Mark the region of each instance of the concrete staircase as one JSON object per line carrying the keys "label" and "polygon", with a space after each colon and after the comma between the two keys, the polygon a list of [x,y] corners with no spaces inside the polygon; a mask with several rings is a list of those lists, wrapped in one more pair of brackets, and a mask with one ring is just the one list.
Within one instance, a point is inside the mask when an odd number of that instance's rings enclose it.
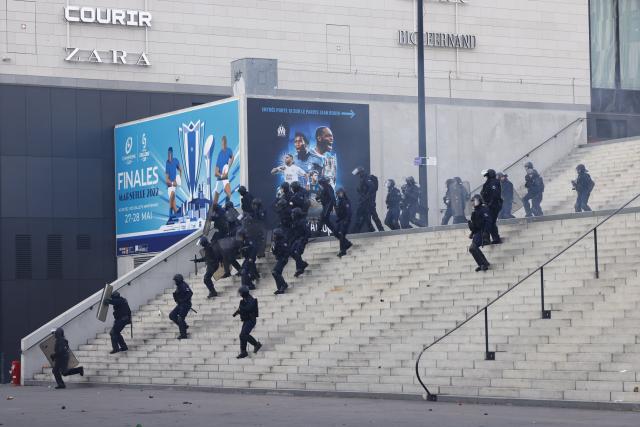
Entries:
{"label": "concrete staircase", "polygon": [[[640,139],[636,139],[613,143],[590,144],[578,147],[567,156],[561,159],[542,174],[545,182],[545,191],[542,207],[545,215],[574,212],[574,206],[576,198],[576,192],[572,190],[571,183],[576,177],[575,167],[581,163],[585,165],[596,184],[591,196],[589,204],[594,211],[617,208],[622,203],[630,199],[640,191],[637,185],[640,180]],[[522,182],[516,181],[514,183],[521,195],[526,193]],[[524,210],[520,209],[515,215],[519,217],[524,217]]]}
{"label": "concrete staircase", "polygon": [[[263,277],[254,294],[260,301],[260,317],[254,334],[264,345],[263,350],[247,359],[236,360],[240,322],[231,316],[238,303],[236,278],[217,282],[221,297],[207,301],[201,274],[190,278],[197,314],[189,314],[191,340],[177,341],[177,328],[167,318],[172,307],[171,288],[134,314],[134,336],[127,352],[111,356],[108,329],[75,352],[87,371],[85,377],[69,378],[81,382],[348,392],[422,394],[413,367],[419,351],[548,259],[601,219],[593,216],[578,216],[570,218],[512,222],[501,226],[505,244],[484,250],[493,267],[488,273],[473,273],[473,260],[466,251],[469,242],[466,229],[453,227],[405,234],[357,237],[350,255],[338,260],[336,241],[309,244],[305,257],[311,265],[305,276],[294,280],[291,262],[287,269],[290,290],[285,296],[274,296],[275,285],[269,272],[272,261],[268,258],[258,266]],[[640,351],[640,280],[638,276],[640,252],[640,225],[637,213],[625,213],[613,219],[599,230],[600,279],[593,279],[593,241],[584,240],[545,269],[547,308],[554,312],[551,320],[540,320],[539,280],[534,277],[490,308],[490,351],[497,351],[496,361],[484,361],[484,322],[479,316],[425,354],[420,369],[432,392],[476,396],[612,402],[640,402]],[[46,369],[33,380],[51,381],[50,370]]]}

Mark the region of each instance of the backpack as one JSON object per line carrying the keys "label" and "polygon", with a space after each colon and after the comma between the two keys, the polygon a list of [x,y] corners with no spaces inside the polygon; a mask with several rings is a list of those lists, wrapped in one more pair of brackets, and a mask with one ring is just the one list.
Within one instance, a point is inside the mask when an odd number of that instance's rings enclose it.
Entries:
{"label": "backpack", "polygon": [[592,179],[589,174],[586,174],[587,186],[587,191],[590,192],[592,191],[595,186],[595,182]]}
{"label": "backpack", "polygon": [[377,192],[379,184],[378,183],[378,178],[374,175],[369,175],[369,180],[373,192]]}

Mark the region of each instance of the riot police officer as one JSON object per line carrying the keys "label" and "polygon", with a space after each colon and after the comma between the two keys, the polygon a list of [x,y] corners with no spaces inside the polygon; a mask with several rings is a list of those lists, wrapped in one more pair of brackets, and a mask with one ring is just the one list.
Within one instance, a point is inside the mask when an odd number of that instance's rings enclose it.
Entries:
{"label": "riot police officer", "polygon": [[443,197],[443,201],[445,205],[446,209],[441,222],[441,225],[447,225],[449,221],[453,216],[451,204],[451,197],[450,195],[453,190],[453,186],[455,185],[455,181],[452,179],[446,179],[446,192]]}
{"label": "riot police officer", "polygon": [[490,231],[492,221],[490,212],[483,203],[482,197],[476,194],[472,197],[473,209],[468,225],[471,232],[470,237],[472,240],[469,250],[477,264],[476,272],[488,270],[490,265],[480,248],[484,245],[484,235]]}
{"label": "riot police officer", "polygon": [[501,210],[499,215],[499,219],[508,219],[515,218],[512,213],[513,200],[514,196],[514,187],[512,182],[508,179],[508,175],[504,173],[498,173],[497,176],[501,184],[501,188],[503,201],[503,206]]}
{"label": "riot police officer", "polygon": [[52,372],[56,381],[57,385],[54,389],[62,389],[66,388],[62,376],[74,375],[78,374],[82,376],[84,375],[84,371],[83,367],[79,367],[68,369],[70,348],[69,347],[68,342],[64,336],[64,330],[61,328],[57,328],[53,333],[55,337],[54,352],[51,357],[54,363],[52,368]]}
{"label": "riot police officer", "polygon": [[291,254],[291,249],[284,232],[281,228],[278,228],[273,231],[273,238],[271,250],[276,259],[276,263],[272,271],[272,275],[276,283],[277,290],[274,293],[275,295],[284,294],[288,286],[282,274],[285,267]]}
{"label": "riot police officer", "polygon": [[525,165],[526,172],[525,181],[525,186],[527,190],[527,194],[522,199],[525,211],[525,217],[538,216],[542,216],[543,212],[541,206],[541,202],[543,198],[544,187],[544,183],[542,178],[534,168],[532,162],[527,162]]}
{"label": "riot police officer", "polygon": [[577,199],[575,205],[575,212],[583,212],[591,211],[591,209],[588,205],[588,201],[595,184],[588,172],[584,164],[579,164],[576,168],[577,176],[576,180],[572,181],[573,188],[577,193]]}
{"label": "riot police officer", "polygon": [[232,201],[228,200],[225,204],[224,208],[225,210],[225,217],[227,221],[229,229],[228,236],[234,236],[241,227],[241,223],[239,218],[240,216],[234,205]]}
{"label": "riot police officer", "polygon": [[247,190],[245,186],[239,186],[238,192],[241,196],[241,207],[244,215],[251,214],[253,213],[253,202],[254,198],[252,194]]}
{"label": "riot police officer", "polygon": [[365,171],[363,167],[358,167],[353,171],[353,175],[359,177],[359,183],[357,187],[358,199],[358,206],[356,212],[356,217],[353,231],[357,233],[361,232],[364,225],[366,232],[374,232],[375,230],[371,223],[372,219],[371,212],[371,191],[370,184]]}
{"label": "riot police officer", "polygon": [[275,211],[278,216],[279,220],[279,224],[283,229],[288,230],[291,226],[292,217],[291,214],[291,207],[288,201],[284,197],[277,200],[275,207]]}
{"label": "riot police officer", "polygon": [[385,224],[392,230],[396,230],[400,228],[399,220],[400,216],[400,208],[402,199],[402,195],[400,191],[396,186],[394,179],[389,179],[386,183],[387,190],[386,205],[387,209],[387,213],[385,219]]}
{"label": "riot police officer", "polygon": [[294,208],[291,213],[292,217],[292,222],[290,232],[290,237],[291,257],[296,261],[296,271],[294,276],[298,277],[303,274],[308,265],[302,258],[308,239],[308,230],[307,221],[304,212],[299,208]]}
{"label": "riot police officer", "polygon": [[113,311],[114,323],[112,328],[109,333],[111,338],[112,350],[110,354],[127,351],[128,347],[121,333],[125,326],[132,323],[131,315],[131,311],[127,300],[116,291],[111,294],[111,297],[106,299],[105,302],[110,305],[113,305]]}
{"label": "riot police officer", "polygon": [[292,209],[298,208],[302,210],[306,214],[308,211],[310,206],[309,197],[307,190],[297,181],[291,183],[290,186],[292,194],[290,202]]}
{"label": "riot police officer", "polygon": [[178,339],[184,339],[188,338],[187,332],[188,326],[186,323],[186,317],[191,309],[192,305],[191,300],[193,293],[181,274],[176,274],[173,278],[177,289],[173,293],[173,298],[177,305],[169,314],[169,318],[178,326],[180,335],[179,335]]}
{"label": "riot police officer", "polygon": [[243,228],[238,233],[238,241],[240,242],[241,246],[240,252],[244,259],[241,269],[241,282],[243,286],[247,286],[251,290],[255,289],[254,280],[258,280],[260,276],[257,270],[256,264],[257,254],[258,252],[257,243],[253,237]]}
{"label": "riot police officer", "polygon": [[259,315],[258,300],[251,296],[250,291],[246,286],[241,286],[239,292],[242,298],[239,304],[238,309],[234,312],[233,317],[239,315],[243,323],[239,337],[240,339],[240,353],[237,357],[237,359],[245,358],[248,356],[247,349],[247,343],[251,343],[254,348],[254,353],[258,352],[263,345],[251,335],[251,331],[255,328]]}
{"label": "riot police officer", "polygon": [[212,214],[211,218],[216,231],[212,237],[212,240],[215,241],[229,236],[229,224],[227,220],[226,211],[221,206],[216,203],[212,205]]}
{"label": "riot police officer", "polygon": [[403,197],[401,207],[401,212],[400,223],[402,228],[405,229],[411,228],[412,223],[418,227],[423,226],[416,218],[420,205],[420,189],[416,184],[415,180],[411,175],[405,179],[406,184],[401,187]]}
{"label": "riot police officer", "polygon": [[336,233],[335,227],[330,218],[336,203],[335,193],[329,179],[325,177],[321,177],[319,180],[319,191],[316,196],[316,200],[322,204],[322,211],[319,220],[318,228],[321,229],[325,224],[329,230],[335,235]]}
{"label": "riot police officer", "polygon": [[501,244],[502,242],[497,225],[498,216],[503,206],[502,193],[500,182],[497,178],[497,173],[493,169],[489,169],[483,172],[483,175],[486,179],[480,194],[485,205],[489,212],[491,220],[489,228],[489,232],[492,244]]}
{"label": "riot police officer", "polygon": [[206,271],[204,275],[204,283],[209,291],[208,298],[213,298],[218,296],[218,294],[213,283],[212,278],[214,274],[218,269],[223,258],[217,249],[209,241],[205,236],[201,236],[199,240],[199,245],[204,249],[204,256],[194,260],[197,263],[202,262],[206,262]]}
{"label": "riot police officer", "polygon": [[337,256],[341,257],[347,254],[347,250],[353,245],[347,238],[348,233],[351,221],[352,211],[351,203],[344,189],[340,187],[336,192],[336,205],[335,210],[337,218],[336,229],[336,233],[340,241],[340,250]]}

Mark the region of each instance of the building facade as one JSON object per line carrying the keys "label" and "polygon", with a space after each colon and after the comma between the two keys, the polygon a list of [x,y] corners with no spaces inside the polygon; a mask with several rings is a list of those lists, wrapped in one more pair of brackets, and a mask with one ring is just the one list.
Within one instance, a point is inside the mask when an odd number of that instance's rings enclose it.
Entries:
{"label": "building facade", "polygon": [[[243,58],[276,58],[278,79],[272,95],[280,97],[369,103],[371,119],[371,168],[381,181],[418,174],[413,159],[418,155],[416,93],[415,0],[355,0],[339,3],[327,0],[190,1],[186,0],[0,0],[0,140],[1,306],[3,373],[18,353],[19,338],[116,277],[114,234],[113,126],[118,123],[218,99],[232,94],[231,62]],[[474,186],[480,182],[480,170],[489,167],[501,168],[589,111],[597,92],[590,86],[590,13],[588,0],[443,0],[426,2],[427,155],[433,159],[428,171],[430,222],[438,222],[446,178],[459,175]],[[586,133],[578,129],[571,137],[577,142],[586,141]],[[377,206],[384,206],[381,190]]]}

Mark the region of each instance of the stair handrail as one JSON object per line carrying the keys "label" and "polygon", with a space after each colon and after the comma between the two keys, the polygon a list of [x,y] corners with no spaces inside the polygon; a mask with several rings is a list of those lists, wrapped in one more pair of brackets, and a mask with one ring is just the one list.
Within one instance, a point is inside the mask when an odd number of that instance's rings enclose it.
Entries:
{"label": "stair handrail", "polygon": [[[577,123],[587,120],[587,117],[579,117],[574,120],[556,132],[552,136],[548,138],[538,145],[527,151],[528,152],[500,170],[504,172],[508,170],[521,162],[535,152],[559,136]],[[479,185],[470,192],[471,195],[478,193],[482,189],[482,185]]]}
{"label": "stair handrail", "polygon": [[551,319],[551,310],[545,310],[544,293],[544,268],[592,233],[594,236],[594,252],[595,274],[596,279],[599,279],[598,250],[598,246],[597,229],[612,218],[617,215],[640,197],[639,193],[571,243],[516,283],[501,293],[495,298],[470,316],[430,344],[424,347],[416,359],[415,370],[417,378],[419,382],[426,392],[428,401],[437,401],[437,394],[431,393],[421,378],[419,370],[419,364],[421,359],[425,352],[440,342],[465,325],[481,313],[484,312],[485,327],[485,360],[495,360],[495,352],[489,352],[488,335],[488,308],[537,273],[540,272],[541,302],[541,319]]}

